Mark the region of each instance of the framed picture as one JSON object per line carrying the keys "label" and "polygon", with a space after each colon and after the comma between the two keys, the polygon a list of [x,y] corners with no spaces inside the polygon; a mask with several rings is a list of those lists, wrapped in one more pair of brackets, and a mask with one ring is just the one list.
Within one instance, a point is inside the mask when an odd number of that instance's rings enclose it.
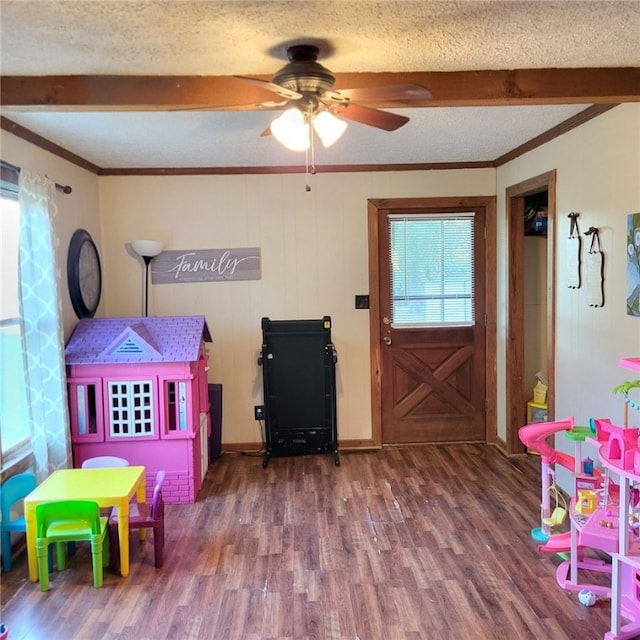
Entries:
{"label": "framed picture", "polygon": [[640,213],[628,214],[627,233],[627,299],[626,303],[628,315],[640,317]]}

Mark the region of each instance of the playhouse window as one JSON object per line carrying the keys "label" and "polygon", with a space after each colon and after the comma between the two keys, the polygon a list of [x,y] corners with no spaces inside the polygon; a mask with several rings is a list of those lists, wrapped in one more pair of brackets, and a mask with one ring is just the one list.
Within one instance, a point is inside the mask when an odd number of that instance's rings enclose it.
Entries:
{"label": "playhouse window", "polygon": [[167,404],[166,410],[167,422],[167,431],[174,432],[178,430],[183,431],[187,429],[188,424],[187,393],[187,384],[183,381],[165,381],[165,396]]}
{"label": "playhouse window", "polygon": [[79,384],[76,388],[77,412],[77,429],[78,435],[97,434],[97,415],[96,388],[95,384]]}
{"label": "playhouse window", "polygon": [[109,392],[110,437],[138,437],[154,435],[153,383],[151,380],[141,381],[109,382],[108,386]]}

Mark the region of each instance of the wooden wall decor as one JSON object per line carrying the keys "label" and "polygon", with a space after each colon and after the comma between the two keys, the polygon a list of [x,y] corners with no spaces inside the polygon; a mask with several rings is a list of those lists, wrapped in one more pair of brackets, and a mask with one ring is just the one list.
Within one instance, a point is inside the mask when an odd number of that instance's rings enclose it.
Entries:
{"label": "wooden wall decor", "polygon": [[604,307],[604,254],[601,249],[599,237],[599,230],[595,227],[591,227],[583,234],[591,237],[591,242],[586,257],[587,302],[589,306],[596,307]]}
{"label": "wooden wall decor", "polygon": [[578,221],[579,213],[575,212],[567,214],[571,221],[569,234],[566,245],[566,250],[568,287],[572,289],[579,289],[581,286],[581,251],[582,241],[579,230]]}

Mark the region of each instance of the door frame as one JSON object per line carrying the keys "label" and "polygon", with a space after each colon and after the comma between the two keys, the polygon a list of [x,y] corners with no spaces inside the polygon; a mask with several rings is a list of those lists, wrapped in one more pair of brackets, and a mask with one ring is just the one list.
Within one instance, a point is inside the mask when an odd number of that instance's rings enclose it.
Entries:
{"label": "door frame", "polygon": [[526,423],[526,400],[523,396],[524,358],[524,199],[528,196],[547,190],[548,196],[547,246],[547,284],[546,288],[547,320],[547,367],[548,389],[547,394],[548,420],[554,420],[555,362],[555,329],[556,253],[555,240],[556,218],[556,169],[508,187],[505,192],[506,199],[507,253],[507,300],[505,368],[506,450],[508,454],[524,453],[524,446],[518,438],[518,429]]}
{"label": "door frame", "polygon": [[486,276],[485,289],[485,342],[486,364],[485,368],[486,386],[486,439],[488,443],[496,443],[497,437],[496,406],[497,402],[496,353],[496,275],[497,268],[496,247],[496,196],[474,196],[469,197],[441,197],[368,199],[369,300],[371,392],[372,446],[383,446],[382,437],[381,335],[380,330],[381,314],[379,294],[380,280],[378,255],[380,238],[378,221],[379,209],[421,210],[427,207],[485,207],[485,272]]}

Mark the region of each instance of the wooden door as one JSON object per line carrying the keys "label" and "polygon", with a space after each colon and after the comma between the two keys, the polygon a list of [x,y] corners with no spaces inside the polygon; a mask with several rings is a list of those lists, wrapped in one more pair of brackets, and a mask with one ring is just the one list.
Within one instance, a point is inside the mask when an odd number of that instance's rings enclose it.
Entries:
{"label": "wooden door", "polygon": [[486,199],[458,198],[370,201],[370,232],[375,224],[370,250],[371,256],[377,263],[377,284],[372,307],[372,329],[378,343],[373,351],[378,371],[381,443],[387,443],[487,441],[486,397],[485,235]]}

